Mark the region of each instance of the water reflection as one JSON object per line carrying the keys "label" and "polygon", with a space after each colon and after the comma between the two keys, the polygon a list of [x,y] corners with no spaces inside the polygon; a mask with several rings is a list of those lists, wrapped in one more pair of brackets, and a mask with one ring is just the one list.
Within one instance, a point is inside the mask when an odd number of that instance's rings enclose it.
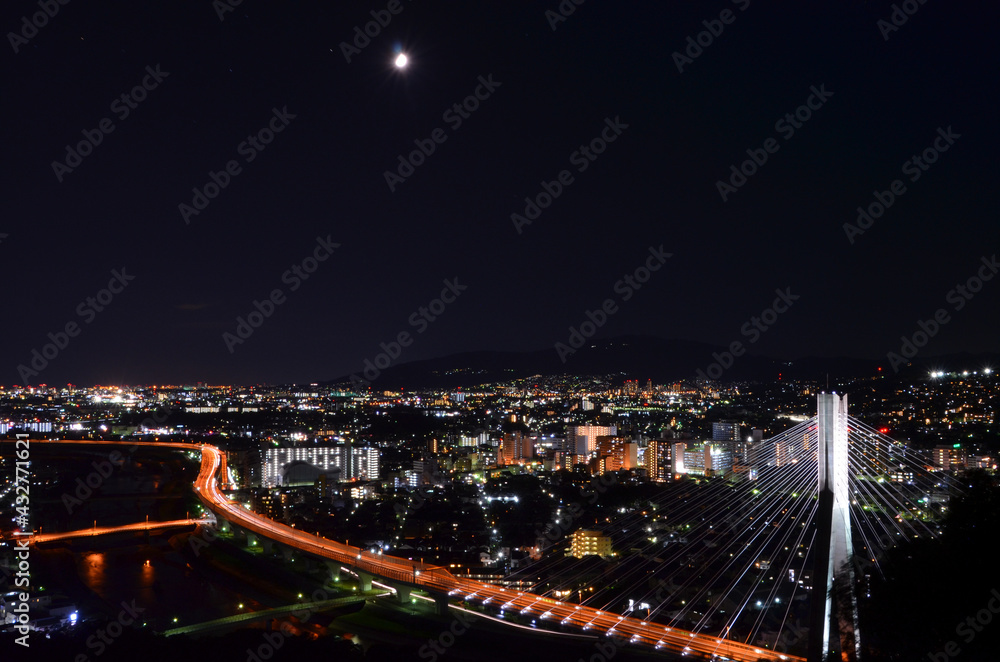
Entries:
{"label": "water reflection", "polygon": [[107,574],[105,554],[94,552],[86,555],[83,559],[83,580],[91,589],[100,594],[107,584]]}

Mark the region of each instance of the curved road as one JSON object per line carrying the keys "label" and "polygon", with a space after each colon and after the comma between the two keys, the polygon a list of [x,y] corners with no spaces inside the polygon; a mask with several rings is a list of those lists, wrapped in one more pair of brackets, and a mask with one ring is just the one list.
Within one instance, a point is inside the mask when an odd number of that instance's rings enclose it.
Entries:
{"label": "curved road", "polygon": [[[657,623],[611,613],[572,603],[565,603],[531,593],[511,590],[476,581],[456,577],[442,567],[428,566],[402,558],[371,552],[304,532],[273,521],[232,502],[219,490],[216,477],[222,460],[221,451],[214,446],[167,442],[138,442],[134,445],[173,448],[190,451],[197,449],[202,453],[202,465],[194,487],[200,499],[219,516],[249,531],[305,552],[340,563],[375,576],[423,587],[432,592],[497,605],[542,619],[553,620],[590,632],[627,637],[633,643],[710,659],[728,659],[740,662],[768,661],[807,662],[803,658],[716,637],[668,627]],[[110,444],[122,446],[128,442],[92,441],[38,441],[32,443]]]}

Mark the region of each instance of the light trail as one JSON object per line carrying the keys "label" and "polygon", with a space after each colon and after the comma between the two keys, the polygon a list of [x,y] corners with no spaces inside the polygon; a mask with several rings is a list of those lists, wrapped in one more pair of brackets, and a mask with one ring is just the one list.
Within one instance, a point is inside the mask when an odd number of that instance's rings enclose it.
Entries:
{"label": "light trail", "polygon": [[807,662],[803,658],[713,636],[694,633],[631,617],[627,617],[572,603],[566,603],[532,593],[510,590],[485,583],[456,577],[445,568],[383,554],[373,554],[361,548],[323,538],[273,521],[232,502],[219,491],[216,476],[222,462],[222,453],[216,446],[169,442],[128,442],[39,440],[32,443],[55,444],[133,445],[177,449],[190,452],[198,449],[202,455],[201,469],[194,483],[196,494],[216,515],[254,534],[269,538],[286,546],[345,565],[370,575],[415,586],[440,595],[477,595],[477,600],[508,604],[511,611],[539,605],[545,606],[553,619],[559,618],[562,623],[608,635],[617,634],[626,637],[633,643],[716,660],[723,656],[736,662],[753,662],[760,661]]}
{"label": "light trail", "polygon": [[162,522],[152,521],[118,526],[100,527],[58,533],[36,533],[25,536],[29,541],[29,545],[62,540],[109,535],[118,533],[144,531],[204,524],[206,520],[200,519],[182,519]]}

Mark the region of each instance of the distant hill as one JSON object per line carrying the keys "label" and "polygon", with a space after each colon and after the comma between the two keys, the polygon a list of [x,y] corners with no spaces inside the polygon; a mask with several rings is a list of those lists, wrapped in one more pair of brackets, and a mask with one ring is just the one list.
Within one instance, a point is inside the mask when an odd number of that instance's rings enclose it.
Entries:
{"label": "distant hill", "polygon": [[[724,381],[777,380],[780,374],[783,378],[825,380],[827,375],[839,379],[877,375],[880,365],[884,374],[893,374],[887,361],[873,359],[808,357],[792,361],[781,361],[766,357],[745,354],[735,358],[727,369],[710,368],[717,360],[714,355],[724,358],[725,348],[705,343],[644,336],[630,336],[591,341],[566,358],[565,364],[553,348],[524,352],[486,351],[467,352],[436,358],[393,365],[376,373],[373,365],[367,375],[373,386],[384,388],[446,388],[502,381],[539,375],[567,374],[586,375],[620,373],[623,379],[651,380],[660,384],[683,380],[694,380],[704,375]],[[959,355],[955,357],[916,358],[912,367],[904,368],[905,372],[938,369],[977,369],[991,360],[988,356]],[[350,382],[350,374],[326,383]],[[1000,355],[992,355],[993,364],[1000,367]]]}
{"label": "distant hill", "polygon": [[[659,384],[718,375],[718,369],[710,370],[716,352],[722,358],[725,348],[705,343],[645,336],[628,336],[610,339],[592,340],[562,361],[553,348],[525,352],[475,351],[389,366],[370,381],[373,386],[381,388],[449,388],[553,374],[590,375],[620,373],[623,379],[651,380]],[[773,381],[779,378],[790,379],[838,380],[877,375],[879,366],[886,376],[894,374],[886,359],[863,359],[844,357],[807,357],[791,361],[781,361],[766,357],[743,354],[717,377],[721,382],[750,380]],[[901,368],[900,375],[926,374],[932,370],[978,370],[987,365],[1000,370],[1000,353],[928,357],[916,356],[911,365]],[[330,384],[350,381],[350,374],[325,383]],[[376,374],[373,365],[368,377]]]}

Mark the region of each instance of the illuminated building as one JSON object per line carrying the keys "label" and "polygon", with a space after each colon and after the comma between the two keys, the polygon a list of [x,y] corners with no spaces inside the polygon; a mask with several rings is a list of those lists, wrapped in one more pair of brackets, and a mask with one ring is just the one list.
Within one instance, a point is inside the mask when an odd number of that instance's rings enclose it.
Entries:
{"label": "illuminated building", "polygon": [[534,437],[526,436],[519,431],[509,433],[505,433],[502,440],[499,459],[504,465],[525,463],[523,461],[530,461],[534,455]]}
{"label": "illuminated building", "polygon": [[329,472],[334,469],[340,470],[342,482],[354,479],[377,479],[379,475],[379,452],[377,448],[363,447],[353,447],[348,444],[326,447],[267,448],[263,464],[263,487],[272,487],[283,484],[283,476],[290,466],[304,463],[312,466],[321,473]]}
{"label": "illuminated building", "polygon": [[663,479],[663,470],[670,466],[669,461],[670,444],[665,440],[661,439],[652,439],[645,450],[644,457],[644,462],[649,479],[653,481],[658,481]]}
{"label": "illuminated building", "polygon": [[671,454],[671,474],[678,475],[686,473],[685,468],[685,460],[686,444],[683,442],[676,442],[672,445]]}
{"label": "illuminated building", "polygon": [[967,454],[965,450],[960,447],[960,443],[952,446],[936,446],[933,451],[933,462],[944,470],[955,469],[965,469],[967,462]]}
{"label": "illuminated building", "polygon": [[567,451],[579,455],[588,455],[596,451],[597,447],[597,436],[613,436],[617,434],[617,426],[580,425],[578,426],[568,426],[565,447]]}
{"label": "illuminated building", "polygon": [[739,441],[739,424],[734,422],[726,421],[720,421],[712,423],[712,441],[730,441],[735,442]]}
{"label": "illuminated building", "polygon": [[638,467],[637,455],[638,445],[627,437],[607,436],[599,436],[597,440],[597,457],[600,462],[597,473],[602,474],[608,471],[628,470]]}
{"label": "illuminated building", "polygon": [[689,450],[683,442],[673,444],[672,459],[672,473],[677,474],[702,475],[708,476],[721,475],[732,472],[733,468],[733,454],[729,444],[705,442]]}
{"label": "illuminated building", "polygon": [[580,558],[593,555],[607,557],[612,555],[611,539],[600,531],[594,530],[586,530],[582,529],[575,532],[570,536],[571,542],[569,555],[576,558]]}
{"label": "illuminated building", "polygon": [[967,464],[968,468],[987,469],[996,469],[996,463],[994,459],[989,456],[982,456],[972,455],[974,456],[969,456]]}

